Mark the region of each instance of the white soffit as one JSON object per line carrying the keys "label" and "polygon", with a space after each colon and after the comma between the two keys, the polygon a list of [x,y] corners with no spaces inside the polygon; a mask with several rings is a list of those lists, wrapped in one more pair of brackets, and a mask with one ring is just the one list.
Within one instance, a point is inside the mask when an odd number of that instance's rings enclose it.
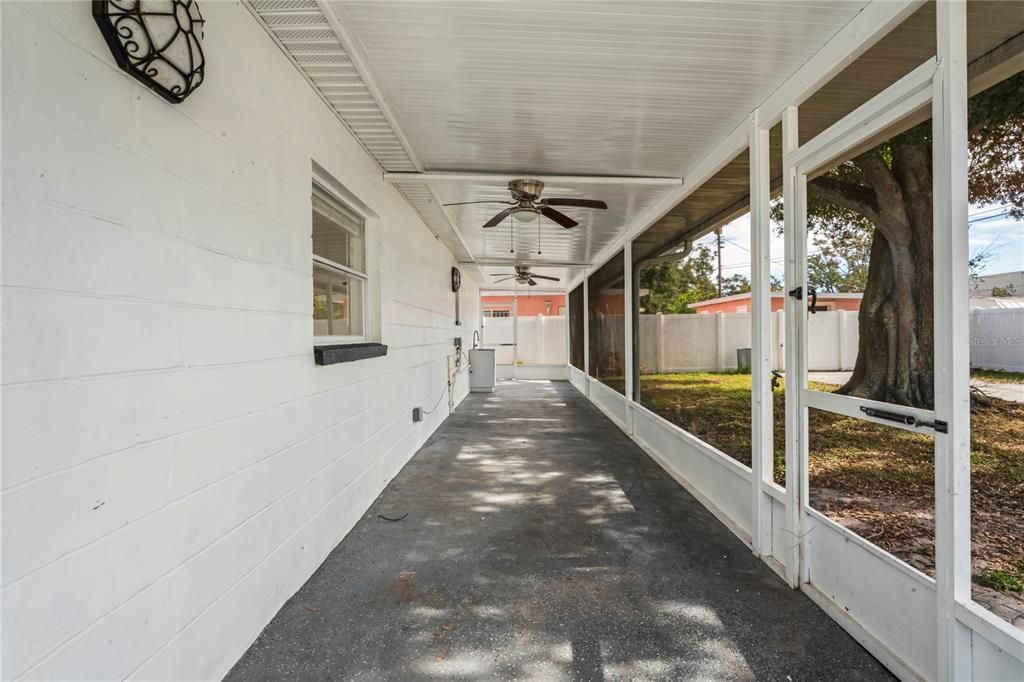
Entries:
{"label": "white soffit", "polygon": [[391,122],[381,103],[368,85],[331,21],[326,17],[317,0],[247,0],[251,9],[328,104],[333,108],[358,140],[383,169],[389,171],[417,171],[414,158]]}

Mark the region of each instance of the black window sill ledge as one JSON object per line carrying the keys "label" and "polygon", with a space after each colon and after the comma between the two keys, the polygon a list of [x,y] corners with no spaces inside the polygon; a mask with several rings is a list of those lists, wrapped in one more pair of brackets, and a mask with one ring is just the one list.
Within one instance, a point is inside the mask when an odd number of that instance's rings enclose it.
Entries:
{"label": "black window sill ledge", "polygon": [[378,343],[357,343],[353,344],[345,344],[314,346],[314,353],[316,365],[329,365],[386,356],[388,347]]}

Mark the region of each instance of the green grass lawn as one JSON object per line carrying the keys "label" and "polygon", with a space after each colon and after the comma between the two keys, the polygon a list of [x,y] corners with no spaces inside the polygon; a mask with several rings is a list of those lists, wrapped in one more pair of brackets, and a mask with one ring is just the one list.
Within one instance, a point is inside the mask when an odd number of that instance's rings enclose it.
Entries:
{"label": "green grass lawn", "polygon": [[[933,437],[817,410],[811,410],[809,430],[811,505],[923,571],[933,572],[934,456]],[[995,399],[976,406],[972,415],[972,512],[974,568],[979,581],[1007,592],[1024,582],[1024,405]],[[751,431],[751,378],[749,374],[699,373],[641,375],[640,403],[745,465],[750,465]],[[784,388],[774,393],[774,479],[784,486]],[[811,384],[812,389],[835,390],[835,385]],[[609,379],[604,381],[621,392],[621,380]]]}
{"label": "green grass lawn", "polygon": [[1019,384],[1024,383],[1024,373],[997,370],[975,369],[971,369],[971,377],[975,379],[997,383],[1008,383]]}

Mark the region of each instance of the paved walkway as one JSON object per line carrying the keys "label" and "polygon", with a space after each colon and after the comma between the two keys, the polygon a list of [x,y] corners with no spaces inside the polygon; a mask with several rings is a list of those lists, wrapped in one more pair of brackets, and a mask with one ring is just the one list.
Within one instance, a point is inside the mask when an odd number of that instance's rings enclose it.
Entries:
{"label": "paved walkway", "polygon": [[422,448],[308,582],[280,611],[228,677],[232,680],[270,679],[401,680],[438,679],[631,680],[865,680],[892,679],[884,668],[800,592],[791,589],[566,382],[501,382],[495,394],[470,396]]}
{"label": "paved walkway", "polygon": [[[989,396],[1012,402],[1024,403],[1024,383],[995,382],[972,378],[970,382],[971,386],[977,388]],[[853,372],[847,371],[839,371],[835,372],[808,372],[809,380],[823,383],[841,385],[846,383]]]}

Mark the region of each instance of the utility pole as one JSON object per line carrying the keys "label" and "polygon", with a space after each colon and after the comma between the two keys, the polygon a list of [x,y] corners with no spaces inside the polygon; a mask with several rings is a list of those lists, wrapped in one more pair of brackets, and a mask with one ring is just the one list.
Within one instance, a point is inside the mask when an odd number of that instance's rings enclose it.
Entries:
{"label": "utility pole", "polygon": [[722,229],[720,226],[716,231],[717,259],[717,293],[718,297],[722,297],[723,290],[722,287]]}

